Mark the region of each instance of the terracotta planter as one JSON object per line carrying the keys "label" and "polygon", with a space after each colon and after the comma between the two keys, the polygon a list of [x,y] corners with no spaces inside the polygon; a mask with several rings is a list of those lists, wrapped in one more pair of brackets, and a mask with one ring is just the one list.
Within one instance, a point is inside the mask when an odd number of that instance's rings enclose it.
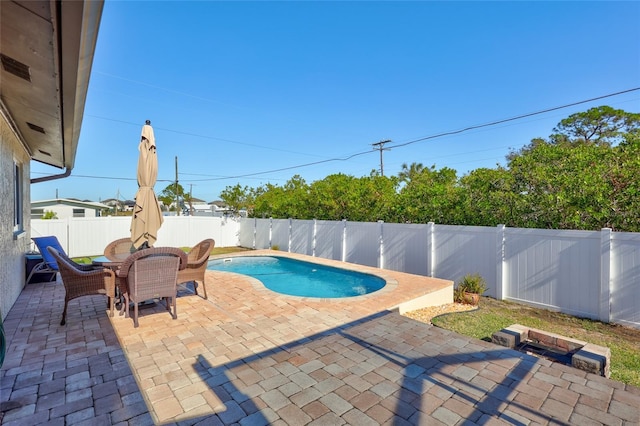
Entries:
{"label": "terracotta planter", "polygon": [[480,295],[476,293],[464,292],[464,297],[463,299],[465,304],[469,304],[475,306],[477,306],[479,302],[480,296]]}

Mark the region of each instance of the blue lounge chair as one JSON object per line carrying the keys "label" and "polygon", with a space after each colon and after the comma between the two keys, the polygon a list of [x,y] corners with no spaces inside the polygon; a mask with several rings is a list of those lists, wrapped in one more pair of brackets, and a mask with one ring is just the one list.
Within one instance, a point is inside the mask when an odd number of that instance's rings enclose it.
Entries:
{"label": "blue lounge chair", "polygon": [[47,249],[47,247],[52,247],[61,253],[66,254],[56,236],[48,236],[44,237],[32,237],[32,239],[36,245],[42,257],[43,261],[34,266],[25,282],[28,283],[33,275],[37,273],[51,273],[52,275],[51,281],[55,280],[55,273],[59,272],[59,268],[55,258],[53,256]]}

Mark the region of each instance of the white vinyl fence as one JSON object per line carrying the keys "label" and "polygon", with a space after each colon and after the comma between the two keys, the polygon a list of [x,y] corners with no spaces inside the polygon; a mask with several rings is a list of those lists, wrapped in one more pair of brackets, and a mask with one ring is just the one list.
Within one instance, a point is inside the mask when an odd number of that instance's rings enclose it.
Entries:
{"label": "white vinyl fence", "polygon": [[[376,223],[336,221],[275,219],[239,219],[191,216],[167,217],[159,232],[157,246],[189,247],[206,238],[214,238],[218,247],[240,246],[257,249],[277,248],[281,250],[415,274],[458,281],[467,273],[480,273],[489,285],[487,296],[521,302],[578,316],[640,328],[640,233],[614,233],[607,229],[599,231],[575,231],[445,225]],[[56,235],[70,256],[99,255],[109,242],[129,235],[130,218],[122,217],[74,218],[62,220],[31,220],[31,236]]]}
{"label": "white vinyl fence", "polygon": [[242,219],[240,225],[241,242],[243,246],[258,249],[277,247],[282,250],[416,274],[448,279],[458,282],[467,273],[480,273],[489,285],[487,296],[521,302],[578,316],[640,328],[640,233],[614,233],[607,229],[599,231],[577,231],[530,229],[498,227],[458,226],[427,224],[398,224],[275,219]]}
{"label": "white vinyl fence", "polygon": [[[56,220],[31,220],[31,237],[55,235],[68,255],[72,257],[102,255],[107,244],[117,239],[130,236],[131,217],[96,217],[94,218],[71,218]],[[240,245],[238,220],[231,218],[187,216],[165,216],[164,221],[158,233],[158,239],[155,246],[191,247],[207,238],[213,238],[219,247],[234,247]]]}

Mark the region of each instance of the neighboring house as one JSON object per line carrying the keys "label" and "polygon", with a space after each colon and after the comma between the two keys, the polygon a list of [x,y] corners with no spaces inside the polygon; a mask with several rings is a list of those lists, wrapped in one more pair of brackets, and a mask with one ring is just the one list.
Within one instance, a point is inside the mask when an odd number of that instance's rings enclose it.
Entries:
{"label": "neighboring house", "polygon": [[110,208],[112,212],[120,211],[124,211],[124,206],[123,202],[119,200],[114,198],[109,198],[111,199],[106,199],[101,201],[101,203],[106,205]]}
{"label": "neighboring house", "polygon": [[94,217],[101,216],[103,212],[107,213],[111,211],[111,207],[102,203],[82,201],[71,199],[50,199],[52,200],[31,201],[31,219],[41,219],[46,211],[53,211],[56,215],[57,219],[65,219],[69,217]]}
{"label": "neighboring house", "polygon": [[[0,47],[0,173],[3,183],[0,187],[0,287],[0,312],[4,320],[25,285],[25,253],[30,249],[30,185],[69,176],[74,166],[83,116],[89,80],[103,7],[103,1],[34,0],[30,1],[2,1],[0,8]],[[31,159],[62,169],[60,174],[30,179],[30,163]]]}
{"label": "neighboring house", "polygon": [[215,200],[217,201],[213,201],[209,204],[213,206],[213,210],[216,212],[220,212],[224,213],[230,211],[229,207],[224,202],[220,200]]}
{"label": "neighboring house", "polygon": [[125,200],[123,203],[124,207],[124,211],[132,211],[134,210],[135,202],[134,200]]}
{"label": "neighboring house", "polygon": [[109,198],[111,199],[106,199],[101,201],[101,203],[106,205],[110,207],[111,212],[122,211],[132,211],[136,201],[130,200],[123,201],[113,198]]}
{"label": "neighboring house", "polygon": [[212,212],[213,210],[211,205],[209,205],[206,201],[193,197],[195,198],[191,198],[191,203],[186,203],[187,210],[188,209],[193,208],[194,211],[199,212]]}
{"label": "neighboring house", "polygon": [[[193,209],[194,214],[220,217],[226,214],[230,214],[231,210],[227,207],[225,203],[219,200],[207,203],[206,201],[196,198],[192,198],[191,206]],[[183,213],[187,216],[190,212],[190,207],[188,203],[186,203],[183,209]]]}

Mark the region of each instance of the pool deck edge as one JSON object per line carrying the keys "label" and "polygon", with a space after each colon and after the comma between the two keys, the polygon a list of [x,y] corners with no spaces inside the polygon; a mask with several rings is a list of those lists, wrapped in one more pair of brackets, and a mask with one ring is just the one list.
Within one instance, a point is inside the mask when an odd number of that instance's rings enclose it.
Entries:
{"label": "pool deck edge", "polygon": [[[384,279],[387,283],[384,288],[370,294],[340,299],[306,298],[282,295],[284,297],[303,299],[308,302],[318,301],[325,303],[337,303],[366,301],[375,303],[377,309],[399,310],[400,314],[423,308],[453,303],[453,281],[449,280],[399,272],[380,268],[301,254],[265,249],[211,256],[210,260],[224,259],[232,257],[255,256],[262,256],[285,257],[374,275]],[[257,279],[254,288],[262,285]]]}

